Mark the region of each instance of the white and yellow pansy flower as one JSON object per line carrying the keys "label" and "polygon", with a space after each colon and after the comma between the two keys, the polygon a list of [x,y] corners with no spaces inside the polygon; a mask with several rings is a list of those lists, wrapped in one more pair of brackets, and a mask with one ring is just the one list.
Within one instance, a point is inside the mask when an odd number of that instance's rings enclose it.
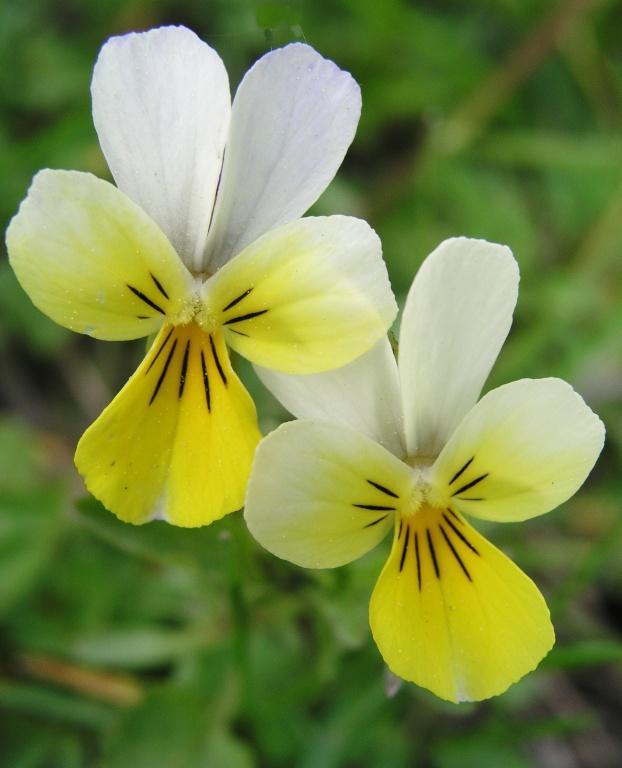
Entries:
{"label": "white and yellow pansy flower", "polygon": [[125,340],[158,334],[144,360],[117,397],[81,437],[75,460],[89,490],[122,520],[140,524],[158,516],[181,526],[201,526],[241,507],[254,450],[260,437],[254,404],[230,365],[227,346],[260,365],[292,373],[320,372],[344,364],[365,352],[386,332],[397,312],[376,234],[362,221],[344,216],[299,218],[324,190],[336,172],[353,137],[360,114],[360,89],[352,77],[306,45],[295,44],[267,53],[245,74],[231,106],[227,74],[219,56],[187,28],[171,27],[113,38],[101,49],[92,80],[93,115],[101,146],[118,186],[80,172],[44,170],[37,175],[6,236],[10,260],[19,281],[37,307],[63,326],[100,339]]}
{"label": "white and yellow pansy flower", "polygon": [[517,265],[507,247],[461,238],[445,241],[424,261],[407,298],[400,333],[398,364],[386,338],[365,355],[335,372],[294,377],[259,369],[262,380],[288,409],[303,420],[287,423],[263,440],[258,449],[248,488],[245,515],[250,531],[269,552],[307,568],[342,566],[372,549],[392,529],[394,545],[370,599],[371,632],[389,668],[398,676],[418,684],[451,701],[480,700],[500,693],[536,666],[555,642],[546,602],[530,578],[467,523],[466,516],[501,522],[524,520],[547,512],[571,497],[587,477],[603,446],[604,425],[570,386],[559,379],[521,380],[494,389],[477,402],[481,389],[510,328],[519,280]]}

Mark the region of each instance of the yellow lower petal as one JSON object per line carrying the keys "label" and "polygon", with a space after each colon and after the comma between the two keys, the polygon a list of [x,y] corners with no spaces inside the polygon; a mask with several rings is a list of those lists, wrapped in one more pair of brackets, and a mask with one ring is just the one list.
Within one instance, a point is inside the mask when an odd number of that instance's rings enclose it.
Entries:
{"label": "yellow lower petal", "polygon": [[370,621],[373,636],[386,663],[396,675],[430,690],[441,698],[454,702],[480,700],[499,694],[536,667],[554,643],[554,633],[545,601],[533,582],[502,553],[474,530],[456,513],[425,506],[415,515],[398,522],[391,554],[379,578],[370,602]]}
{"label": "yellow lower petal", "polygon": [[177,525],[189,527],[205,525],[241,507],[255,447],[260,437],[254,404],[232,368],[221,333],[205,334],[195,323],[189,325],[163,328],[140,366],[119,394],[84,434],[77,448],[75,462],[90,492],[123,521],[139,524],[160,516]]}

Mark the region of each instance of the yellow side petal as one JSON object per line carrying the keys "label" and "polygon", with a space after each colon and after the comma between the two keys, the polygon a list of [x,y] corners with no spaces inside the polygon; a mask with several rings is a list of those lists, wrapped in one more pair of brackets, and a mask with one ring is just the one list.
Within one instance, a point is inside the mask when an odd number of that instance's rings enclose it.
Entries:
{"label": "yellow side petal", "polygon": [[545,601],[533,582],[501,552],[469,526],[458,513],[425,506],[417,514],[398,523],[391,553],[377,583],[370,604],[370,621],[373,636],[386,663],[395,674],[428,689],[441,698],[454,702],[480,700],[499,694],[536,667],[554,643],[554,633]]}
{"label": "yellow side petal", "polygon": [[75,460],[89,491],[122,520],[137,524],[159,517],[184,527],[205,525],[242,506],[253,454],[259,438],[254,404],[233,370],[221,334],[206,335],[195,323],[183,326],[163,328],[140,366],[119,394],[84,434],[77,448]]}
{"label": "yellow side petal", "polygon": [[347,217],[333,216],[302,219],[272,230],[247,247],[206,282],[203,290],[204,316],[200,321],[208,328],[222,326],[228,344],[251,361],[264,367],[292,373],[315,373],[344,365],[368,350],[383,336],[394,319],[397,309],[389,283],[378,237],[364,221]]}
{"label": "yellow side petal", "polygon": [[391,529],[395,513],[409,500],[412,482],[410,469],[384,448],[346,425],[327,422],[299,420],[283,424],[264,439],[258,448],[248,488],[244,514],[249,530],[261,545],[273,554],[303,567],[318,568],[336,567],[352,561],[374,548]]}
{"label": "yellow side petal", "polygon": [[558,379],[519,380],[490,391],[466,415],[434,463],[431,480],[439,496],[439,506],[455,505],[461,512],[475,517],[503,522],[524,520],[550,511],[571,497],[585,481],[603,447],[605,432],[603,424],[570,385]]}
{"label": "yellow side petal", "polygon": [[134,203],[114,186],[87,173],[45,170],[37,174],[25,199],[7,231],[7,247],[11,264],[21,285],[36,306],[56,322],[72,330],[102,339],[115,340],[139,338],[156,332],[167,318],[180,320],[187,308],[194,280],[156,223]]}

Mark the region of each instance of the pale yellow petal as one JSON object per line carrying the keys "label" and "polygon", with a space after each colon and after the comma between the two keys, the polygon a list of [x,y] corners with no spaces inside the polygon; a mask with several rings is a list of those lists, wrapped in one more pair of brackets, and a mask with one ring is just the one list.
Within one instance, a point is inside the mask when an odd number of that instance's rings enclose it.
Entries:
{"label": "pale yellow petal", "polygon": [[524,520],[550,511],[571,497],[584,482],[600,453],[604,440],[604,426],[579,395],[564,380],[552,379],[520,380],[491,391],[467,414],[439,456],[433,468],[433,481],[444,504],[452,503],[465,513],[478,517],[502,522]]}
{"label": "pale yellow petal", "polygon": [[246,499],[245,518],[250,531],[263,547],[277,556],[306,567],[321,568],[338,566],[356,559],[374,547],[391,528],[396,511],[408,498],[411,487],[411,473],[408,467],[375,442],[344,425],[310,421],[293,421],[281,426],[262,441],[257,451]]}
{"label": "pale yellow petal", "polygon": [[268,232],[219,270],[204,286],[204,324],[209,328],[216,324],[222,325],[228,344],[256,364],[290,373],[315,373],[344,365],[368,350],[383,336],[395,317],[397,309],[382,259],[379,239],[367,224],[361,220],[340,216],[301,219]]}
{"label": "pale yellow petal", "polygon": [[193,284],[191,276],[158,226],[134,203],[114,186],[89,174],[70,171],[45,171],[37,173],[27,196],[7,230],[7,244],[10,261],[20,283],[35,305],[56,322],[72,330],[103,339],[116,340],[138,338],[156,332],[167,318],[177,318],[184,313]]}
{"label": "pale yellow petal", "polygon": [[139,524],[159,516],[177,525],[189,527],[205,525],[242,506],[253,454],[259,438],[254,404],[231,367],[221,334],[205,335],[195,323],[184,326],[164,327],[141,365],[120,393],[83,435],[76,452],[76,464],[90,492],[123,521]]}

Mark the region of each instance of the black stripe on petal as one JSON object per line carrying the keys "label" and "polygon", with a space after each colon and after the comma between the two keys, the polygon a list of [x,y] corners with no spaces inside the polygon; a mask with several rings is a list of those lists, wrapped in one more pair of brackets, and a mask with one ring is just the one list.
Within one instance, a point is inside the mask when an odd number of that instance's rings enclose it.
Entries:
{"label": "black stripe on petal", "polygon": [[165,377],[167,372],[176,348],[178,341],[176,338],[169,352],[163,368],[149,402],[149,405],[151,405],[155,399],[160,389]]}
{"label": "black stripe on petal", "polygon": [[232,308],[240,302],[250,294],[254,287],[250,287],[243,292],[238,296],[232,300],[224,307],[222,311],[225,312]]}
{"label": "black stripe on petal", "polygon": [[434,569],[437,579],[440,579],[440,571],[437,559],[436,554],[435,548],[433,543],[431,533],[429,529],[426,529],[426,534],[428,546]]}
{"label": "black stripe on petal", "polygon": [[484,473],[486,474],[481,475],[457,489],[452,495],[452,498],[466,491],[475,486],[481,482],[489,476],[489,473]]}
{"label": "black stripe on petal", "polygon": [[153,273],[149,273],[155,285],[158,290],[162,295],[164,298],[168,299],[170,298],[167,292],[164,288],[163,286]]}
{"label": "black stripe on petal", "polygon": [[210,387],[206,364],[205,357],[202,349],[200,353],[201,362],[202,374],[206,399],[207,409],[211,414],[211,398]]}
{"label": "black stripe on petal", "polygon": [[461,557],[454,546],[445,530],[441,524],[439,524],[440,531],[443,537],[454,557],[458,563],[463,572],[470,582],[472,578]]}
{"label": "black stripe on petal", "polygon": [[399,498],[399,496],[395,493],[386,487],[372,480],[367,479],[367,483],[383,493],[393,498]]}
{"label": "black stripe on petal", "polygon": [[210,334],[209,340],[212,353],[219,375],[224,385],[227,386],[227,378],[224,371],[216,351],[215,345],[212,337]]}
{"label": "black stripe on petal", "polygon": [[367,524],[362,527],[364,528],[368,528],[372,527],[376,525],[387,518],[389,514],[386,514],[382,516]]}
{"label": "black stripe on petal", "polygon": [[415,555],[416,559],[417,577],[419,591],[421,591],[422,584],[421,565],[420,560],[419,545],[418,532],[415,532],[414,541]]}
{"label": "black stripe on petal", "polygon": [[134,295],[146,304],[161,314],[165,314],[164,310],[143,293],[131,285],[127,284],[127,286]]}
{"label": "black stripe on petal", "polygon": [[397,509],[392,506],[377,505],[369,504],[358,504],[356,503],[352,505],[357,508],[373,511],[394,511]]}
{"label": "black stripe on petal", "polygon": [[255,318],[265,314],[270,310],[264,309],[231,318],[227,320],[222,324],[226,325],[230,325],[234,324]]}
{"label": "black stripe on petal", "polygon": [[479,551],[470,542],[464,535],[455,525],[449,517],[443,513],[443,517],[444,519],[451,529],[466,546],[473,552],[478,555],[480,555]]}
{"label": "black stripe on petal", "polygon": [[188,339],[186,345],[184,352],[181,369],[178,396],[180,400],[184,391],[186,379],[188,365],[188,361],[190,348],[190,339]]}
{"label": "black stripe on petal", "polygon": [[404,542],[402,551],[399,566],[400,573],[403,569],[404,564],[407,552],[410,530],[409,525],[407,525],[405,531]]}
{"label": "black stripe on petal", "polygon": [[145,374],[149,372],[167,344],[173,332],[174,328],[171,328],[155,354],[145,372]]}
{"label": "black stripe on petal", "polygon": [[453,475],[449,482],[449,485],[453,484],[466,470],[470,466],[473,461],[475,457],[473,456]]}

